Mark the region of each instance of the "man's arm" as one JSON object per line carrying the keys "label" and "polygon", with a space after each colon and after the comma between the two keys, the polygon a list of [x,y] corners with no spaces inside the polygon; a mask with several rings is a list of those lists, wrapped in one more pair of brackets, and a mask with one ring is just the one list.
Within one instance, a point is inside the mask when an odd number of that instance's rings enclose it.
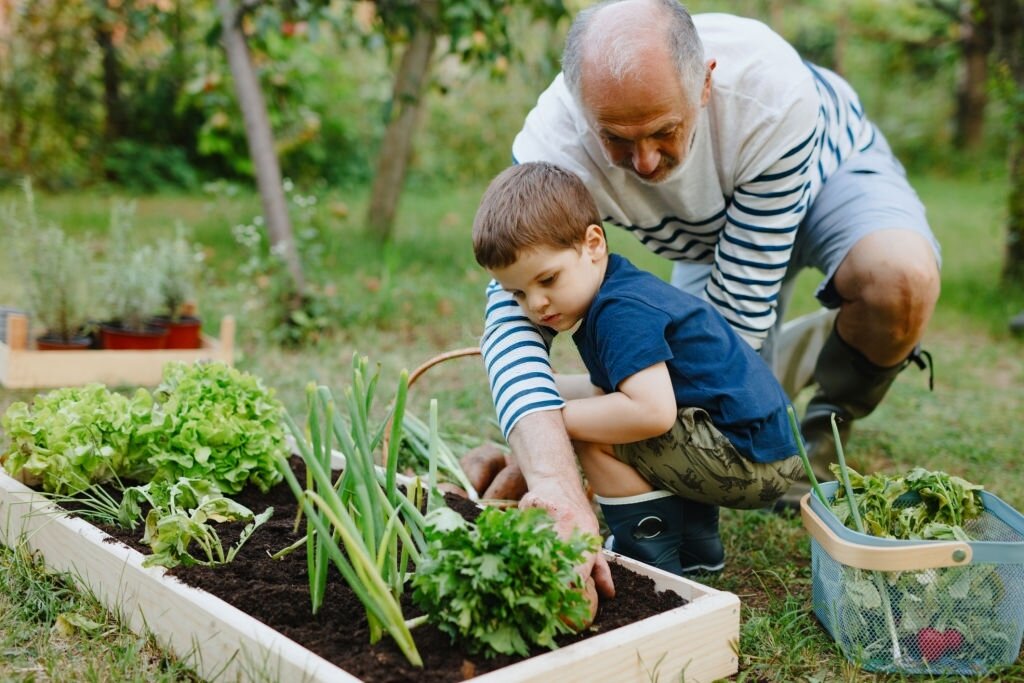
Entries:
{"label": "man's arm", "polygon": [[618,444],[635,442],[663,434],[670,429],[677,416],[675,397],[666,363],[662,362],[651,366],[628,377],[620,383],[617,391],[604,395],[569,400],[562,412],[567,432],[571,439],[604,444]]}
{"label": "man's arm", "polygon": [[507,441],[513,427],[521,418],[533,412],[559,409],[565,404],[557,389],[550,364],[548,345],[540,330],[529,319],[512,295],[502,289],[496,282],[492,281],[487,288],[487,301],[484,332],[481,343],[481,348],[499,423]]}
{"label": "man's arm", "polygon": [[[524,416],[513,429],[509,439],[512,455],[528,483],[529,491],[520,501],[520,508],[537,507],[547,510],[554,520],[556,529],[562,537],[567,537],[577,530],[600,537],[599,524],[583,488],[573,449],[567,436],[560,411],[543,411]],[[615,593],[610,570],[603,554],[599,552],[587,555],[577,570],[584,581],[584,588],[591,602],[592,614],[596,613],[597,597],[595,591],[605,597],[613,597]]]}
{"label": "man's arm", "polygon": [[[599,536],[599,525],[584,491],[572,446],[566,433],[560,410],[565,404],[557,390],[550,366],[547,343],[511,295],[493,281],[488,287],[485,329],[481,347],[500,424],[511,449],[511,456],[522,471],[530,491],[520,501],[520,507],[541,507],[550,513],[560,534],[567,537],[576,529]],[[589,554],[578,570],[596,610],[595,586],[601,594],[609,597],[615,594],[610,572],[603,554]]]}
{"label": "man's arm", "polygon": [[726,210],[726,221],[716,247],[713,266],[705,290],[706,297],[753,348],[759,349],[776,319],[776,303],[791,257],[798,228],[808,210],[811,195],[812,177],[819,173],[820,145],[825,123],[816,98],[797,98],[777,129],[764,133],[786,137],[787,141],[780,157],[763,161],[757,170],[750,170],[748,178],[741,179]]}

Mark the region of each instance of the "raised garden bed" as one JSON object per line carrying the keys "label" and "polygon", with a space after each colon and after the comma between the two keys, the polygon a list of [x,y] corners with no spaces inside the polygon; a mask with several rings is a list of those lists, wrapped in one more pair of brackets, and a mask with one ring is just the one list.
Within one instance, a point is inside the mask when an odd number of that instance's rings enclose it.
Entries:
{"label": "raised garden bed", "polygon": [[153,386],[161,381],[163,367],[166,362],[175,361],[193,362],[203,360],[222,361],[229,365],[233,363],[235,321],[230,315],[221,319],[218,339],[204,335],[199,349],[122,350],[41,351],[30,348],[28,336],[28,322],[24,315],[9,314],[6,321],[6,342],[0,339],[0,385],[9,388],[51,388],[81,385],[96,382],[112,386],[130,385]]}
{"label": "raised garden bed", "polygon": [[[163,645],[191,662],[204,677],[226,680],[296,680],[325,681],[394,680],[438,680],[402,667],[398,650],[383,643],[376,646],[369,663],[355,675],[328,660],[327,650],[338,635],[341,604],[328,604],[321,615],[323,643],[311,643],[309,649],[213,594],[184,584],[206,585],[211,570],[177,570],[180,579],[159,568],[143,568],[141,553],[112,540],[107,534],[82,520],[61,515],[46,499],[6,475],[0,475],[0,540],[10,545],[23,540],[56,570],[70,572],[137,630],[149,628]],[[423,652],[455,659],[461,665],[449,681],[476,674],[479,681],[545,681],[556,680],[647,681],[660,677],[673,680],[712,681],[737,672],[736,646],[739,635],[739,599],[731,593],[721,592],[611,554],[621,596],[606,603],[611,614],[615,603],[628,608],[631,602],[649,601],[654,589],[676,593],[685,603],[631,624],[595,635],[556,650],[514,663],[492,660],[471,662],[445,644],[420,646]],[[265,581],[256,568],[248,576],[250,612],[265,607],[278,587]],[[236,560],[238,567],[267,552],[255,534]],[[289,492],[274,499],[275,517],[284,527],[291,527],[291,514],[284,508]],[[649,577],[646,599],[626,588],[628,578]],[[295,605],[308,622],[308,603]],[[598,628],[606,615],[598,615]],[[282,618],[271,614],[268,621]]]}

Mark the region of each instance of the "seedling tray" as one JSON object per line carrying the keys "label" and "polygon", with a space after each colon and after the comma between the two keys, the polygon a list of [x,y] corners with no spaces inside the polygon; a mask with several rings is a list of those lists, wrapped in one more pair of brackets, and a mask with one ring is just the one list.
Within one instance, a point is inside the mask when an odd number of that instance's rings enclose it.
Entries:
{"label": "seedling tray", "polygon": [[[0,542],[10,545],[24,542],[56,571],[69,572],[136,631],[150,630],[161,644],[194,666],[203,677],[220,680],[253,681],[257,680],[354,682],[358,679],[243,612],[208,593],[185,585],[159,567],[143,568],[141,554],[120,544],[110,543],[108,535],[80,519],[63,515],[45,498],[0,471]],[[578,681],[619,683],[649,681],[655,669],[663,679],[708,682],[730,676],[738,671],[740,604],[738,597],[609,553],[609,560],[653,579],[658,590],[672,590],[688,601],[685,605],[635,623],[486,674],[474,679],[483,683]]]}
{"label": "seedling tray", "polygon": [[202,360],[223,361],[229,365],[233,363],[235,321],[230,315],[221,319],[218,339],[204,335],[199,349],[41,351],[29,348],[27,319],[23,315],[11,314],[7,318],[6,342],[0,340],[0,385],[7,388],[52,388],[82,385],[97,382],[112,386],[156,386],[161,380],[164,363],[174,361],[193,362]]}

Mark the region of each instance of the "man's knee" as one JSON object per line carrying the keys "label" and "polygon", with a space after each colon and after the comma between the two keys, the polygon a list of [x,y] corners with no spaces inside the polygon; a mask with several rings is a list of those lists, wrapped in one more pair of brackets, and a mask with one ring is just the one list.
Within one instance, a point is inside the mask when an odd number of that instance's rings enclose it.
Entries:
{"label": "man's knee", "polygon": [[890,322],[891,332],[897,340],[907,340],[919,337],[935,306],[939,292],[939,277],[933,263],[907,262],[895,268],[882,270],[864,289],[862,296],[865,303],[875,314]]}
{"label": "man's knee", "polygon": [[902,230],[887,230],[870,234],[855,245],[836,273],[835,286],[844,303],[861,310],[889,328],[895,341],[916,340],[930,317],[939,295],[940,285],[938,265],[930,243],[918,233]]}

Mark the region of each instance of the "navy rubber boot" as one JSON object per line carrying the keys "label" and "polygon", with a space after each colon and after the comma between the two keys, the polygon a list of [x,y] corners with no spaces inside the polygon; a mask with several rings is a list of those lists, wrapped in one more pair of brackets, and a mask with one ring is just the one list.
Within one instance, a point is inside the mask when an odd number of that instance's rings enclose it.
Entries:
{"label": "navy rubber boot", "polygon": [[683,537],[680,504],[683,500],[672,494],[660,491],[647,494],[622,498],[611,498],[597,497],[611,534],[606,545],[610,550],[677,575],[683,574],[679,558],[679,550]]}
{"label": "navy rubber boot", "polygon": [[682,532],[678,554],[681,568],[683,574],[720,572],[724,567],[725,552],[719,533],[719,506],[678,498],[682,516]]}

